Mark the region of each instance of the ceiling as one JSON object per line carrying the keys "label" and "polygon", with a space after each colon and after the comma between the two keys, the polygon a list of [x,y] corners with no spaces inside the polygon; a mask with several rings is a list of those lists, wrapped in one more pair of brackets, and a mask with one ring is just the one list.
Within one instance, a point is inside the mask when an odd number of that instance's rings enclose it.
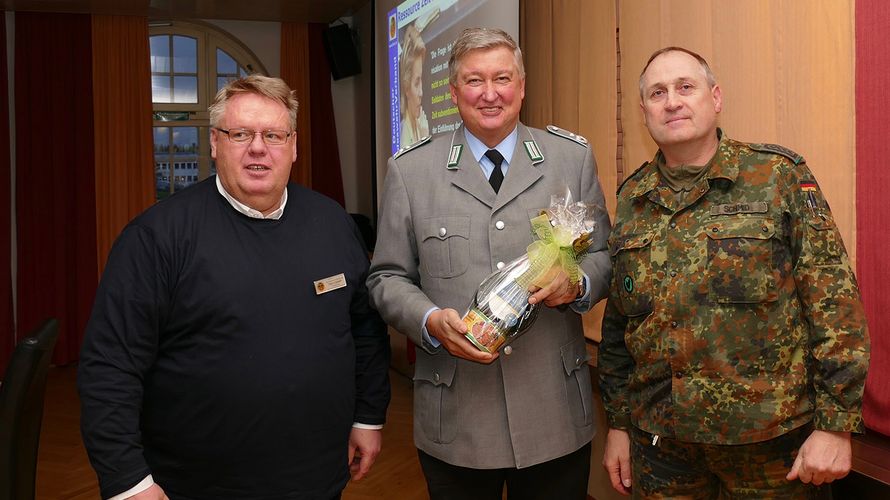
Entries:
{"label": "ceiling", "polygon": [[368,4],[371,0],[155,0],[1,0],[4,10],[19,11],[85,13],[128,15],[143,15],[153,19],[230,19],[243,20],[309,22],[329,23],[341,17],[350,15]]}

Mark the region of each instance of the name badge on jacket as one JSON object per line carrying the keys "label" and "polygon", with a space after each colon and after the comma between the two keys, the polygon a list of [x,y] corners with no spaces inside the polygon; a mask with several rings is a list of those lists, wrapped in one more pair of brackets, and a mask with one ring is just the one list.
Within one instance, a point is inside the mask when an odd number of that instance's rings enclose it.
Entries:
{"label": "name badge on jacket", "polygon": [[331,291],[346,287],[347,284],[344,273],[341,273],[336,275],[315,281],[314,284],[316,295],[320,295]]}

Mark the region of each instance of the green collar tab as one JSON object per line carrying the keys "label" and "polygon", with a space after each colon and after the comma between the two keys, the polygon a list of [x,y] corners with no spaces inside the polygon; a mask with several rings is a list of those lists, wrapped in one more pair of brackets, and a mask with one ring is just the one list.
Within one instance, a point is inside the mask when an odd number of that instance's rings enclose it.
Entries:
{"label": "green collar tab", "polygon": [[536,165],[544,161],[544,158],[538,146],[534,140],[529,140],[523,142],[526,152],[533,165]]}
{"label": "green collar tab", "polygon": [[448,162],[446,166],[449,170],[457,170],[461,155],[462,155],[463,146],[462,144],[458,144],[452,146],[448,159]]}

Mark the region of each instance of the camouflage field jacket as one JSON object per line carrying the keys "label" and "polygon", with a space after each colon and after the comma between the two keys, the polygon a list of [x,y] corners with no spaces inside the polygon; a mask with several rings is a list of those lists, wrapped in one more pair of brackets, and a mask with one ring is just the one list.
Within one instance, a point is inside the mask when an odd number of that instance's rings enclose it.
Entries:
{"label": "camouflage field jacket", "polygon": [[856,280],[828,205],[802,157],[778,145],[737,143],[719,132],[722,138],[710,167],[681,204],[660,177],[655,159],[643,165],[619,188],[616,218],[609,242],[613,268],[613,277],[602,330],[598,361],[601,388],[610,427],[626,430],[631,424],[647,432],[691,442],[723,444],[750,443],[772,438],[813,420],[816,429],[862,432],[861,399],[868,361],[868,332]]}

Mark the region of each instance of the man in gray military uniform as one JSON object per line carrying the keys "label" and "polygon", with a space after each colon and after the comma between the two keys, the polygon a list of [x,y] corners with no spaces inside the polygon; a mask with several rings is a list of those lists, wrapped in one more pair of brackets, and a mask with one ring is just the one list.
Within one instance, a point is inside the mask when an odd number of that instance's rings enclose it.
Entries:
{"label": "man in gray military uniform", "polygon": [[[420,345],[415,370],[415,442],[432,499],[500,499],[505,483],[510,498],[586,499],[591,440],[594,432],[592,394],[580,313],[605,296],[611,272],[606,244],[610,226],[593,156],[584,138],[552,126],[546,131],[530,128],[518,122],[525,82],[521,52],[509,34],[493,29],[475,28],[464,31],[454,43],[449,65],[451,95],[464,124],[453,133],[425,139],[389,159],[378,230],[378,241],[368,281],[372,301],[386,321]],[[523,254],[533,240],[530,219],[549,205],[551,195],[564,193],[567,186],[577,200],[598,206],[593,243],[581,264],[585,276],[575,285],[562,272],[528,300],[545,305],[531,329],[499,353],[481,353],[463,336],[467,329],[461,318],[483,278]]]}

